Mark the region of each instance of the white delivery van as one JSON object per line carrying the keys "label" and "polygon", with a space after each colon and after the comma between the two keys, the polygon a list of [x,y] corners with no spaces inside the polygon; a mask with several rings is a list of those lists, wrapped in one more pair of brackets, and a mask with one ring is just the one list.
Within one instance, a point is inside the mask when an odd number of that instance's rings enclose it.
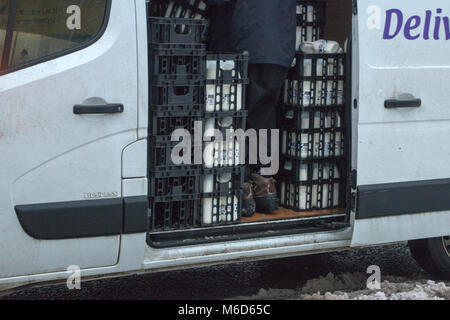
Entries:
{"label": "white delivery van", "polygon": [[70,274],[67,267],[78,266],[84,280],[138,273],[163,271],[227,263],[294,256],[408,241],[417,260],[428,271],[440,277],[450,278],[450,94],[447,88],[450,82],[450,3],[442,0],[404,0],[398,1],[334,0],[334,10],[328,10],[325,26],[329,26],[329,39],[342,40],[351,34],[347,53],[349,64],[347,107],[348,137],[346,152],[349,167],[346,171],[345,206],[331,215],[312,214],[224,226],[169,232],[152,232],[148,225],[149,210],[147,157],[149,86],[146,0],[48,1],[0,0],[0,290],[52,282],[64,282]]}

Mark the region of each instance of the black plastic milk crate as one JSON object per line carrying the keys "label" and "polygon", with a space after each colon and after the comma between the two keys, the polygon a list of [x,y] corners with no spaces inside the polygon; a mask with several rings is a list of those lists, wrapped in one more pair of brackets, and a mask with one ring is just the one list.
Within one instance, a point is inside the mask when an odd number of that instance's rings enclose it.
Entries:
{"label": "black plastic milk crate", "polygon": [[[344,167],[340,161],[332,161],[322,160],[311,162],[300,162],[297,160],[293,159],[288,162],[284,160],[282,165],[285,166],[289,165],[292,170],[281,170],[278,176],[278,192],[281,206],[297,211],[308,211],[315,210],[345,208],[345,195],[346,185],[345,172],[340,169]],[[293,172],[295,169],[298,173]]]}
{"label": "black plastic milk crate", "polygon": [[197,169],[178,171],[164,171],[154,172],[150,171],[149,176],[150,178],[149,195],[155,202],[167,202],[171,197],[178,196],[186,196],[201,193],[202,171],[199,167]]}
{"label": "black plastic milk crate", "polygon": [[148,2],[147,3],[147,17],[153,16],[156,17],[165,17],[168,7],[169,1],[165,0],[153,0]]}
{"label": "black plastic milk crate", "polygon": [[241,110],[239,111],[233,111],[211,112],[205,112],[203,115],[205,130],[207,136],[212,136],[213,131],[211,130],[214,129],[217,133],[220,132],[221,134],[221,140],[225,140],[227,138],[227,134],[233,134],[239,129],[246,130],[246,123],[248,115],[248,110]]}
{"label": "black plastic milk crate", "polygon": [[207,17],[207,7],[206,3],[202,0],[152,0],[150,7],[150,15],[155,16],[164,17],[168,17],[193,18],[198,19]]}
{"label": "black plastic milk crate", "polygon": [[242,208],[242,190],[233,190],[232,192],[222,193],[202,193],[201,227],[209,227],[225,225],[231,225],[240,223],[242,220],[241,208]]}
{"label": "black plastic milk crate", "polygon": [[[151,206],[151,231],[159,231],[182,230],[202,227],[233,224],[241,222],[241,214],[242,188],[245,172],[244,166],[225,169],[205,169],[201,171],[187,171],[183,174],[166,172],[153,175],[151,186],[155,186],[155,190],[151,188],[150,202]],[[175,187],[167,184],[171,182],[175,182]],[[193,193],[194,189],[201,192]]]}
{"label": "black plastic milk crate", "polygon": [[184,104],[162,105],[150,105],[150,111],[157,112],[177,112],[182,113],[199,112],[203,112],[204,108],[204,103],[202,104],[190,104],[184,105]]}
{"label": "black plastic milk crate", "polygon": [[241,222],[242,191],[237,190],[229,193],[211,193],[199,194],[183,197],[173,197],[171,201],[161,202],[150,200],[151,213],[150,220],[151,232],[186,230],[204,227],[212,227],[216,226],[236,224]]}
{"label": "black plastic milk crate", "polygon": [[220,54],[208,54],[206,59],[206,111],[224,111],[245,109],[245,103],[246,85],[248,82],[248,66],[249,56],[247,52],[240,54],[232,54],[228,53]]}
{"label": "black plastic milk crate", "polygon": [[343,198],[345,186],[341,181],[325,181],[321,183],[317,182],[296,182],[291,180],[278,177],[278,192],[280,200],[280,205],[285,208],[293,210],[298,212],[328,209],[341,209],[345,208],[345,199]]}
{"label": "black plastic milk crate", "polygon": [[[246,121],[248,113],[247,110],[223,112],[204,112],[196,110],[176,111],[157,111],[149,110],[150,119],[149,121],[150,127],[149,131],[154,142],[162,143],[171,141],[173,133],[180,129],[185,131],[190,134],[192,143],[196,137],[195,134],[201,137],[203,141],[225,140],[229,135],[230,139],[235,137],[240,138],[239,134],[242,134],[246,127]],[[243,130],[240,132],[235,132],[239,129]],[[217,135],[220,131],[220,136]],[[184,133],[180,131],[179,134]]]}
{"label": "black plastic milk crate", "polygon": [[339,128],[343,127],[344,114],[344,110],[339,106],[308,107],[302,107],[287,105],[282,105],[280,109],[280,122],[283,128],[301,129],[320,128]]}
{"label": "black plastic milk crate", "polygon": [[292,157],[299,159],[315,159],[339,157],[345,157],[345,147],[346,141],[344,128],[321,128],[299,129],[282,128],[280,136],[280,145],[281,155]]}
{"label": "black plastic milk crate", "polygon": [[202,227],[234,224],[241,222],[241,213],[243,189],[244,180],[246,172],[246,166],[236,166],[236,167],[213,169],[206,169],[203,171],[202,194],[202,212],[201,217]]}
{"label": "black plastic milk crate", "polygon": [[206,65],[205,61],[206,53],[206,49],[205,45],[163,44],[150,46],[150,74],[152,78],[158,80],[162,79],[169,80],[186,79],[190,80],[205,79],[206,75]]}
{"label": "black plastic milk crate", "polygon": [[322,53],[306,54],[299,51],[296,55],[296,64],[290,71],[289,75],[291,78],[303,80],[330,80],[337,79],[334,77],[342,77],[345,75],[346,57],[346,53],[338,53],[334,54],[326,53]]}
{"label": "black plastic milk crate", "polygon": [[341,170],[345,168],[345,162],[343,158],[335,157],[336,158],[310,159],[299,159],[286,156],[282,156],[280,159],[280,164],[279,175],[282,177],[289,177],[292,181],[299,182],[321,182],[327,180],[338,180],[343,178],[346,174]]}
{"label": "black plastic milk crate", "polygon": [[155,107],[173,105],[193,105],[204,104],[205,100],[205,89],[204,80],[189,80],[153,80],[150,84],[150,104]]}
{"label": "black plastic milk crate", "polygon": [[204,132],[204,162],[206,167],[211,168],[230,167],[239,165],[245,162],[244,154],[245,144],[245,137],[246,121],[248,112],[245,109],[240,111],[218,112],[206,112],[204,115],[204,121],[205,125]]}
{"label": "black plastic milk crate", "polygon": [[297,0],[297,27],[302,28],[296,32],[301,32],[301,41],[314,41],[318,40],[322,38],[325,24],[326,10],[326,1],[319,1]]}
{"label": "black plastic milk crate", "polygon": [[[190,155],[184,154],[183,151],[183,146],[180,146],[181,141],[166,141],[160,142],[154,137],[149,137],[148,167],[150,172],[171,171],[182,172],[186,170],[191,170],[200,169],[203,167],[202,163],[203,159],[199,159],[197,164],[194,155],[196,150],[199,151],[199,154],[203,155],[203,146],[201,145],[195,146],[193,137],[189,141],[189,137],[183,137],[183,141],[188,145],[184,145],[189,151]],[[172,157],[175,155],[176,158]]]}
{"label": "black plastic milk crate", "polygon": [[205,41],[207,32],[208,20],[204,19],[173,18],[154,17],[149,17],[148,20],[149,24],[150,44],[199,44]]}
{"label": "black plastic milk crate", "polygon": [[202,173],[201,182],[201,192],[204,194],[234,194],[238,191],[242,191],[242,185],[243,187],[246,171],[246,166],[242,165],[232,167],[222,168],[204,169]]}
{"label": "black plastic milk crate", "polygon": [[164,202],[159,202],[152,200],[150,200],[151,213],[150,220],[151,231],[155,232],[162,231],[187,230],[201,226],[201,194],[197,194],[184,199],[176,199],[172,201]]}
{"label": "black plastic milk crate", "polygon": [[203,112],[199,110],[171,111],[157,111],[149,110],[150,119],[149,123],[150,127],[149,131],[155,142],[163,142],[170,141],[172,135],[176,130],[180,129],[188,131],[193,136],[196,126],[203,136],[204,119]]}
{"label": "black plastic milk crate", "polygon": [[187,199],[192,196],[199,193],[210,194],[219,194],[224,195],[233,194],[240,190],[244,182],[245,170],[245,166],[236,166],[236,167],[213,169],[197,169],[181,171],[150,172],[150,190],[149,194],[152,199],[157,202],[169,202],[187,197]]}
{"label": "black plastic milk crate", "polygon": [[296,66],[290,70],[284,88],[284,103],[302,107],[318,106],[337,105],[345,105],[346,93],[346,77],[345,73],[346,67],[346,54],[308,54],[298,53],[296,56]]}

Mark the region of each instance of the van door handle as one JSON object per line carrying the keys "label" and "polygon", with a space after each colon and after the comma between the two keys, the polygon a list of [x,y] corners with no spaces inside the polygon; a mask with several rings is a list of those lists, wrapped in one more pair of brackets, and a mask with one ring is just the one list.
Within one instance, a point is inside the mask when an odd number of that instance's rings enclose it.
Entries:
{"label": "van door handle", "polygon": [[109,114],[122,113],[124,112],[124,108],[123,104],[115,104],[95,105],[83,104],[81,105],[75,105],[73,110],[74,114],[78,115],[85,114]]}
{"label": "van door handle", "polygon": [[409,94],[403,94],[405,95],[401,95],[398,99],[392,99],[386,100],[384,104],[386,109],[401,108],[415,108],[420,107],[422,102],[421,99],[416,98],[413,96]]}

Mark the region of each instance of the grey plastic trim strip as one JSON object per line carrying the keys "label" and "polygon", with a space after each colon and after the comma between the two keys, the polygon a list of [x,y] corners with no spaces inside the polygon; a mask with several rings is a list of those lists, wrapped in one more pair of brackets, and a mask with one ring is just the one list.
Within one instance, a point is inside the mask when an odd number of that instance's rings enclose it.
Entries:
{"label": "grey plastic trim strip", "polygon": [[81,201],[24,205],[15,206],[16,213],[23,230],[30,236],[36,239],[47,240],[69,239],[90,237],[111,236],[123,234],[146,232],[147,228],[148,201],[146,196],[134,197]]}
{"label": "grey plastic trim strip", "polygon": [[450,211],[450,179],[441,179],[437,180],[432,180],[397,183],[385,184],[367,185],[358,187],[357,213],[356,219],[364,219],[400,215],[430,212],[446,211]]}

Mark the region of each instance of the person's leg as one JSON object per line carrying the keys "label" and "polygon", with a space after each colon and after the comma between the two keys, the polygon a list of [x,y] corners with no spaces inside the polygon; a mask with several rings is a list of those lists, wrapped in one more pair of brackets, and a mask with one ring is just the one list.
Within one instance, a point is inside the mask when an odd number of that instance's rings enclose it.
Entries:
{"label": "person's leg", "polygon": [[[268,64],[249,64],[249,77],[250,83],[247,90],[246,106],[248,110],[247,128],[256,130],[258,135],[260,129],[268,129],[267,144],[267,148],[268,156],[271,156],[271,137],[270,130],[277,129],[278,107],[281,96],[281,91],[289,69],[284,67]],[[253,197],[256,203],[256,211],[263,213],[270,213],[278,208],[279,201],[276,193],[275,180],[271,177],[263,177],[259,175],[259,169],[265,166],[258,161],[258,164],[249,166],[250,170],[250,175],[254,189]],[[253,159],[259,159],[258,155],[253,155]],[[248,149],[247,155],[250,150]]]}
{"label": "person's leg", "polygon": [[[289,68],[271,64],[249,64],[249,84],[247,88],[246,105],[248,112],[247,129],[255,129],[258,134],[260,129],[268,129],[267,146],[268,155],[270,155],[271,145],[270,130],[277,129],[277,121],[278,115],[277,110],[280,100],[282,87],[286,78]],[[252,169],[258,171],[262,166],[258,160],[258,165],[251,165]],[[257,153],[256,158],[259,158]]]}

